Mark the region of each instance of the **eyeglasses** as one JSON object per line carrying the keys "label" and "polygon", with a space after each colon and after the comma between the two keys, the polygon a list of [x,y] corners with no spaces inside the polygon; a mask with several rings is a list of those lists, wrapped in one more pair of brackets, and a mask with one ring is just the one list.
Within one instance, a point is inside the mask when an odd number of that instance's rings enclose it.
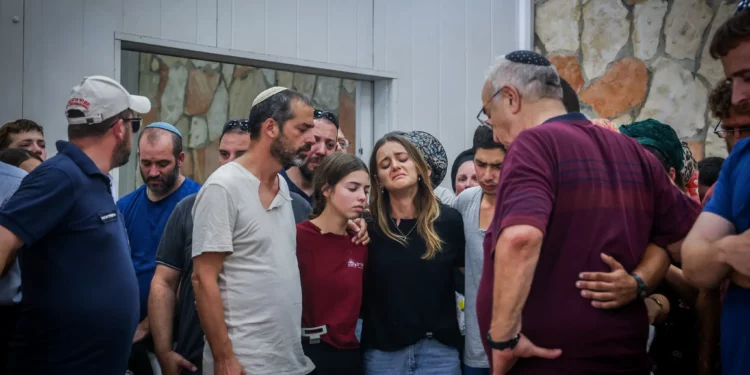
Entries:
{"label": "eyeglasses", "polygon": [[350,142],[347,139],[343,138],[339,140],[338,143],[341,148],[342,149],[346,150],[350,146]]}
{"label": "eyeglasses", "polygon": [[492,126],[486,113],[484,106],[488,103],[492,101],[501,91],[502,90],[497,90],[489,99],[487,102],[483,103],[482,107],[476,117],[480,124],[480,126],[485,126],[487,127],[492,128]]}
{"label": "eyeglasses", "polygon": [[750,0],[741,0],[738,4],[738,5],[733,15],[737,15],[746,11],[750,11]]}
{"label": "eyeglasses", "polygon": [[[131,122],[132,131],[133,133],[137,133],[140,128],[143,121],[143,119],[138,117],[134,117],[132,118],[122,118],[123,123],[124,122]],[[116,122],[112,125],[113,127],[116,123]]]}
{"label": "eyeglasses", "polygon": [[244,132],[250,132],[249,126],[249,122],[246,120],[229,120],[224,126],[222,132],[222,134],[226,133],[233,130],[238,130]]}
{"label": "eyeglasses", "polygon": [[334,113],[317,109],[313,111],[313,118],[316,119],[324,118],[332,123],[338,128],[339,126],[338,119],[336,115]]}
{"label": "eyeglasses", "polygon": [[734,127],[727,129],[721,127],[722,123],[721,120],[715,127],[713,132],[720,138],[725,138],[729,134],[736,137],[746,132],[750,132],[750,124],[746,124]]}

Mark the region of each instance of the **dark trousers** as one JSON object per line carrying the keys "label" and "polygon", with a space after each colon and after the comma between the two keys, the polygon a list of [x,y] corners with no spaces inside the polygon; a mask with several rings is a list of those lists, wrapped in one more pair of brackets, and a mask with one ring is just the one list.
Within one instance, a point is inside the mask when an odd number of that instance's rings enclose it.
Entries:
{"label": "dark trousers", "polygon": [[153,352],[154,348],[151,336],[150,335],[132,345],[128,365],[128,370],[134,374],[132,375],[153,375],[153,371],[147,352],[149,351]]}
{"label": "dark trousers", "polygon": [[15,333],[16,324],[20,311],[20,306],[16,305],[11,306],[0,306],[0,374],[4,374],[6,369],[10,341]]}
{"label": "dark trousers", "polygon": [[338,349],[322,341],[317,344],[311,344],[305,339],[302,344],[305,355],[310,358],[316,367],[310,375],[364,375],[364,369],[362,363],[361,351],[359,349],[347,350]]}

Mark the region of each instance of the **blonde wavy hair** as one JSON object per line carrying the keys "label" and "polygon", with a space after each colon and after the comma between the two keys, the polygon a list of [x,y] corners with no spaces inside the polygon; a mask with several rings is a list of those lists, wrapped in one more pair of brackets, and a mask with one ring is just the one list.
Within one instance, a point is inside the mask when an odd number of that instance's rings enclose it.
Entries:
{"label": "blonde wavy hair", "polygon": [[429,167],[418,149],[406,139],[397,135],[386,135],[374,145],[369,164],[370,168],[371,181],[377,184],[377,188],[372,189],[370,199],[370,208],[376,224],[382,233],[391,239],[407,247],[407,237],[395,234],[391,229],[389,223],[391,217],[390,206],[390,194],[385,190],[378,178],[378,165],[377,154],[380,148],[389,142],[394,142],[403,146],[410,158],[414,161],[418,175],[418,190],[414,199],[415,211],[417,218],[417,232],[425,240],[426,251],[421,258],[426,260],[433,259],[440,250],[442,242],[434,228],[434,224],[440,213],[438,200],[433,191],[429,176]]}

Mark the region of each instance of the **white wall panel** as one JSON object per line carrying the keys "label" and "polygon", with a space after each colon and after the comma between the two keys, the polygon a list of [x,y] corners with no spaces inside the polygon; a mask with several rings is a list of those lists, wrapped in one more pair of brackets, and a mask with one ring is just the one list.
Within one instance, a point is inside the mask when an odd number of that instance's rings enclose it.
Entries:
{"label": "white wall panel", "polygon": [[196,0],[197,15],[196,24],[196,43],[201,45],[216,46],[217,44],[217,12],[218,0]]}
{"label": "white wall panel", "polygon": [[162,5],[160,0],[123,0],[122,11],[123,9],[123,32],[152,37],[160,38],[162,30],[161,22],[162,18]]}
{"label": "white wall panel", "polygon": [[471,144],[474,132],[478,123],[474,118],[481,107],[481,89],[485,80],[487,70],[493,59],[491,48],[491,34],[487,30],[492,21],[491,6],[492,0],[468,0],[465,5],[466,13],[466,65],[466,95],[467,117],[466,136],[467,141],[465,145],[467,149]]}
{"label": "white wall panel", "polygon": [[265,47],[266,45],[266,0],[232,0],[231,5],[231,19],[227,24],[219,22],[218,27],[229,27],[232,31],[232,43],[230,48],[261,53],[266,53]]}
{"label": "white wall panel", "polygon": [[[64,109],[72,87],[81,81],[83,74],[94,74],[85,71],[85,60],[95,58],[107,59],[112,63],[113,55],[107,56],[104,50],[99,56],[96,50],[87,50],[83,44],[84,34],[84,0],[55,1],[25,0],[24,73],[23,116],[39,123],[45,127],[45,137],[50,145],[49,154],[55,154],[54,140],[67,139],[67,129],[65,125]],[[97,6],[93,1],[85,3],[86,6]]]}
{"label": "white wall panel", "polygon": [[331,63],[352,66],[356,66],[358,59],[358,52],[359,47],[358,42],[358,4],[356,0],[328,0],[328,7],[330,20],[328,23],[328,36],[329,44],[327,61]]}
{"label": "white wall panel", "polygon": [[386,63],[385,70],[398,72],[399,76],[396,82],[397,98],[396,109],[396,121],[395,125],[397,129],[408,130],[414,129],[413,113],[414,87],[413,71],[414,67],[412,56],[413,42],[413,30],[414,24],[413,19],[412,2],[407,3],[397,0],[376,0],[386,2],[386,16],[385,20],[386,34]]}
{"label": "white wall panel", "polygon": [[161,0],[161,21],[160,19],[161,33],[160,38],[170,40],[192,43],[197,43],[197,23],[199,17],[197,11],[197,0]]}
{"label": "white wall panel", "polygon": [[[6,93],[0,101],[0,125],[22,117],[23,94],[23,80],[24,62],[23,58],[24,20],[24,0],[0,0],[0,51],[3,51],[0,55],[0,85]],[[13,21],[14,17],[18,17],[18,23]]]}
{"label": "white wall panel", "polygon": [[298,42],[297,45],[297,57],[301,59],[316,61],[327,61],[329,44],[328,33],[328,28],[324,27],[331,19],[328,10],[328,0],[303,0],[298,2],[298,21],[299,27],[297,31]]}
{"label": "white wall panel", "polygon": [[374,16],[373,0],[357,0],[357,14],[358,20],[357,25],[358,29],[357,36],[357,66],[367,68],[373,68],[373,60],[374,42],[373,38]]}
{"label": "white wall panel", "polygon": [[289,57],[297,57],[297,35],[298,27],[297,0],[266,0],[266,16],[265,20],[266,28],[266,41],[265,52],[271,55]]}
{"label": "white wall panel", "polygon": [[440,55],[438,60],[441,68],[439,77],[440,89],[439,113],[440,117],[439,128],[436,136],[441,139],[450,160],[451,160],[466,148],[465,129],[470,122],[465,99],[467,94],[466,81],[466,31],[465,8],[463,1],[447,0],[440,0]]}
{"label": "white wall panel", "polygon": [[413,75],[413,103],[414,123],[410,124],[403,124],[408,128],[412,125],[414,129],[422,130],[438,136],[439,130],[440,114],[438,109],[440,104],[440,51],[442,47],[440,41],[440,12],[438,4],[431,0],[415,0],[414,6],[417,11],[412,19],[413,27],[413,47],[411,51],[411,60],[414,64]]}

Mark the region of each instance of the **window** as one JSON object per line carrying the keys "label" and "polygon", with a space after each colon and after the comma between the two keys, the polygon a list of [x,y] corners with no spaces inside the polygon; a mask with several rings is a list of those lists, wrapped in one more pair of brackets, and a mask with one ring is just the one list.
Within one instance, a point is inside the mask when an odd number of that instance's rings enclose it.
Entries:
{"label": "window", "polygon": [[[186,155],[182,170],[184,175],[200,183],[205,182],[209,175],[218,168],[218,153],[219,139],[223,126],[228,119],[247,119],[252,102],[259,93],[270,87],[281,86],[295,89],[311,98],[316,108],[333,112],[338,116],[341,129],[350,143],[348,152],[354,153],[357,149],[356,104],[358,81],[318,75],[307,74],[156,54],[122,51],[122,65],[121,82],[130,92],[149,97],[153,109],[147,114],[142,114],[144,126],[154,122],[161,121],[175,125],[183,135],[183,148]],[[128,193],[143,183],[136,158],[137,145],[135,139],[130,162],[120,169],[120,184],[121,196]]]}

